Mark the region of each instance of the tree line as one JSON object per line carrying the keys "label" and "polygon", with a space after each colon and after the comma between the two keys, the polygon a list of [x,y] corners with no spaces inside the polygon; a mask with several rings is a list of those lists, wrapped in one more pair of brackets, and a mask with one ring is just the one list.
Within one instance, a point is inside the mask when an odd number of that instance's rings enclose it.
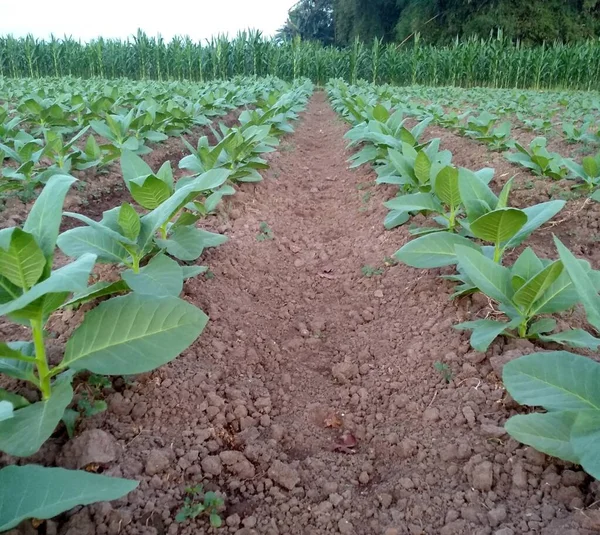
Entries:
{"label": "tree line", "polygon": [[281,40],[290,40],[297,36],[305,40],[315,40],[327,45],[345,46],[357,38],[367,41],[377,38],[387,42],[405,42],[415,38],[434,44],[447,44],[456,38],[487,37],[500,31],[506,38],[530,44],[539,44],[557,41],[564,42],[575,42],[600,37],[600,0],[362,0],[300,0],[289,12],[288,19],[276,36]]}

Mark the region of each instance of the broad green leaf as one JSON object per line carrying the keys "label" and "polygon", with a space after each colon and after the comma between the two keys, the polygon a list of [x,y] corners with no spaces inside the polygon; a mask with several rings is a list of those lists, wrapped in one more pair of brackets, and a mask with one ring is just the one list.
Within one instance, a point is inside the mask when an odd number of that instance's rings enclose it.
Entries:
{"label": "broad green leaf", "polygon": [[226,169],[212,169],[199,176],[191,183],[194,187],[194,191],[207,191],[214,190],[223,185],[230,175],[230,171]]}
{"label": "broad green leaf", "polygon": [[41,249],[45,257],[48,258],[53,255],[59,230],[62,214],[62,207],[67,193],[72,184],[77,180],[73,177],[68,175],[54,175],[47,182],[32,208],[23,226],[23,230],[33,235],[37,243]]}
{"label": "broad green leaf", "polygon": [[29,401],[24,397],[14,393],[7,391],[3,389],[0,389],[0,401],[5,401],[10,403],[12,407],[16,410],[26,406],[30,405]]}
{"label": "broad green leaf", "polygon": [[148,164],[141,158],[137,155],[126,149],[121,152],[120,164],[124,181],[125,181],[129,189],[129,182],[134,179],[144,176],[152,175],[152,170]]}
{"label": "broad green leaf", "polygon": [[13,404],[8,401],[0,399],[0,422],[13,418]]}
{"label": "broad green leaf", "polygon": [[530,247],[527,247],[519,256],[511,268],[511,273],[513,276],[517,276],[525,281],[529,280],[542,270],[544,266],[542,262]]}
{"label": "broad green leaf", "polygon": [[119,280],[114,282],[102,281],[96,283],[90,286],[83,291],[77,293],[68,301],[62,305],[62,308],[71,307],[76,307],[99,298],[120,293],[128,292],[130,288],[124,280]]}
{"label": "broad green leaf", "polygon": [[388,230],[392,229],[404,224],[411,218],[410,213],[403,211],[394,210],[387,213],[384,222],[384,227]]}
{"label": "broad green leaf", "polygon": [[518,318],[508,323],[484,319],[460,323],[453,327],[458,330],[472,330],[470,341],[471,346],[476,350],[481,352],[485,352],[493,341],[500,335],[506,331],[517,327],[521,320]]}
{"label": "broad green leaf", "polygon": [[600,411],[584,411],[577,414],[577,417],[571,433],[571,442],[579,461],[585,471],[598,480],[600,477],[600,452],[598,446],[600,442]]}
{"label": "broad green leaf", "polygon": [[514,303],[521,306],[524,310],[529,311],[537,300],[541,298],[546,291],[559,277],[563,270],[563,265],[561,261],[555,261],[547,266],[534,276],[523,284],[514,294],[513,299]]}
{"label": "broad green leaf", "polygon": [[394,258],[412,267],[421,268],[433,268],[446,266],[456,264],[458,260],[455,250],[455,246],[461,246],[478,251],[480,247],[470,240],[459,235],[446,232],[441,232],[422,236],[405,244],[401,249],[394,254]]}
{"label": "broad green leaf", "polygon": [[8,466],[0,470],[0,531],[9,530],[28,518],[49,519],[77,506],[118,499],[135,489],[140,482],[108,477],[88,472],[45,467],[33,465]]}
{"label": "broad green leaf", "polygon": [[585,357],[564,351],[536,353],[521,357],[506,364],[503,370],[503,380],[507,389],[515,400],[520,404],[532,406],[541,406],[550,411],[570,410],[574,411],[591,410],[600,410],[600,366],[594,361]]}
{"label": "broad green leaf", "polygon": [[22,380],[31,382],[36,384],[37,380],[34,371],[34,364],[31,362],[20,360],[17,358],[26,357],[32,357],[34,354],[34,345],[30,342],[0,342],[0,373]]}
{"label": "broad green leaf", "polygon": [[379,104],[377,104],[373,109],[372,115],[375,120],[381,122],[379,123],[384,123],[388,120],[389,116],[389,112],[388,111],[383,105]]}
{"label": "broad green leaf", "polygon": [[110,375],[132,375],[152,370],[172,360],[190,345],[200,335],[209,318],[199,309],[176,297],[157,297],[135,293],[111,299],[102,303],[98,307],[87,313],[83,322],[74,332],[66,345],[65,353],[61,366],[79,370],[88,370],[94,373]]}
{"label": "broad green leaf", "polygon": [[119,225],[122,230],[125,237],[131,240],[136,240],[139,234],[141,227],[139,216],[133,207],[128,203],[124,203],[120,208],[118,221]]}
{"label": "broad green leaf", "polygon": [[173,190],[174,182],[173,173],[170,160],[166,160],[161,166],[156,174],[156,176],[164,182],[169,186],[170,190]]}
{"label": "broad green leaf", "polygon": [[600,189],[597,189],[590,197],[590,199],[596,201],[596,202],[600,202]]}
{"label": "broad green leaf", "polygon": [[554,342],[573,347],[590,349],[596,351],[600,345],[600,340],[583,329],[574,329],[550,335],[540,336],[540,340],[548,342]]}
{"label": "broad green leaf", "polygon": [[466,274],[477,288],[485,294],[500,303],[506,304],[510,304],[514,293],[511,282],[510,272],[507,268],[496,263],[478,251],[458,244],[455,248],[459,266]]}
{"label": "broad green leaf", "polygon": [[183,279],[186,280],[208,271],[208,266],[181,266]]}
{"label": "broad green leaf", "polygon": [[0,422],[0,451],[19,457],[27,457],[36,453],[47,439],[51,436],[62,417],[64,411],[73,398],[73,391],[71,383],[73,373],[67,373],[57,379],[52,386],[52,394],[48,400],[31,404],[14,412],[12,419]]}
{"label": "broad green leaf", "polygon": [[521,244],[531,233],[553,217],[565,206],[566,201],[560,200],[554,200],[528,207],[523,209],[528,218],[526,223],[506,245],[509,248],[514,248]]}
{"label": "broad green leaf", "polygon": [[577,415],[574,411],[560,411],[543,414],[539,413],[513,416],[506,422],[505,427],[509,434],[518,441],[531,446],[537,450],[552,456],[575,463],[579,464],[579,457],[576,453],[571,442],[571,435]]}
{"label": "broad green leaf", "polygon": [[459,189],[461,198],[466,210],[469,221],[473,221],[483,215],[487,212],[496,208],[498,200],[485,181],[480,178],[473,172],[464,168],[459,168]]}
{"label": "broad green leaf", "polygon": [[589,323],[600,331],[600,297],[592,281],[581,264],[573,254],[562,243],[555,235],[554,240],[560,256],[565,268],[569,275],[573,284],[577,291],[580,299],[585,308]]}
{"label": "broad green leaf", "polygon": [[595,158],[591,156],[588,156],[583,158],[582,162],[582,166],[585,172],[589,177],[594,178],[600,176],[600,167],[597,162]]}
{"label": "broad green leaf", "polygon": [[416,177],[418,181],[422,184],[428,183],[430,179],[431,163],[430,159],[424,151],[418,152],[415,160],[414,171]]}
{"label": "broad green leaf", "polygon": [[446,166],[438,173],[435,182],[435,193],[443,203],[451,208],[455,208],[459,206],[461,202],[460,191],[458,185],[458,170],[455,168],[450,166]]}
{"label": "broad green leaf", "polygon": [[557,321],[553,318],[543,318],[538,320],[531,324],[528,330],[528,335],[537,335],[550,332],[554,330],[557,325]]}
{"label": "broad green leaf", "polygon": [[147,266],[143,267],[137,275],[131,270],[127,270],[122,273],[122,277],[132,291],[139,293],[158,296],[179,296],[183,288],[183,276],[181,266],[175,261],[169,258],[163,254],[159,254],[150,261]]}
{"label": "broad green leaf", "polygon": [[132,197],[140,206],[149,210],[153,210],[166,201],[171,195],[171,191],[168,185],[154,175],[149,175],[142,180],[134,179],[129,184]]}
{"label": "broad green leaf", "polygon": [[78,227],[66,231],[58,237],[57,243],[62,252],[68,256],[78,258],[86,254],[91,253],[96,255],[98,262],[109,263],[121,263],[129,261],[130,255],[129,253],[119,242],[108,235],[94,228],[86,227]]}
{"label": "broad green leaf", "polygon": [[189,226],[177,227],[166,240],[157,239],[156,242],[159,246],[165,248],[169,254],[183,261],[193,261],[197,259],[207,247],[215,247],[226,242],[228,238],[225,236]]}
{"label": "broad green leaf", "polygon": [[508,200],[514,177],[512,177],[507,181],[502,189],[498,199],[498,203],[496,208],[500,209],[501,208],[508,208]]}
{"label": "broad green leaf", "polygon": [[527,222],[527,217],[525,213],[519,209],[509,208],[504,208],[495,210],[483,215],[475,220],[471,222],[470,228],[472,233],[477,237],[483,240],[498,244],[504,243],[514,236]]}
{"label": "broad green leaf", "polygon": [[[187,226],[194,225],[202,216],[201,214],[185,211],[180,213],[179,217],[177,219],[170,228],[174,229],[181,226]],[[199,203],[195,201],[191,204],[194,210],[200,210]],[[187,206],[190,207],[189,203]]]}
{"label": "broad green leaf", "polygon": [[136,246],[136,241],[131,240],[121,233],[121,229],[119,224],[120,208],[122,207],[117,207],[105,212],[104,212],[102,220],[98,222],[80,213],[66,212],[63,214],[83,222],[90,227],[106,235],[116,241],[125,245]]}
{"label": "broad green leaf", "polygon": [[57,270],[53,271],[50,277],[36,285],[16,299],[0,306],[0,315],[5,315],[23,308],[44,295],[52,293],[72,292],[81,291],[87,287],[88,279],[96,261],[96,256],[92,254],[85,254],[71,263]]}
{"label": "broad green leaf", "polygon": [[577,291],[572,282],[571,278],[565,269],[558,278],[546,291],[531,309],[530,315],[545,314],[551,314],[567,310],[579,303],[580,301]]}
{"label": "broad green leaf", "polygon": [[27,290],[37,282],[43,273],[46,263],[46,259],[42,251],[36,242],[33,235],[25,232],[18,228],[16,228],[12,231],[10,244],[7,250],[0,248],[0,273],[11,282],[21,288]]}
{"label": "broad green leaf", "polygon": [[384,203],[384,206],[390,210],[404,211],[409,212],[416,212],[424,210],[438,212],[438,213],[444,210],[431,193],[415,193],[405,195],[398,196]]}

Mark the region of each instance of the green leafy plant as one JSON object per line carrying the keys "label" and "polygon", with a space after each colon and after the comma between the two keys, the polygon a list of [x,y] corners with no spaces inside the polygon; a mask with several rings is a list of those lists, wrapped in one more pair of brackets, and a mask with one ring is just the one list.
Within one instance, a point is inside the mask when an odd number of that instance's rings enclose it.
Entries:
{"label": "green leafy plant", "polygon": [[70,229],[59,236],[58,245],[64,253],[77,258],[86,253],[96,254],[99,262],[123,264],[131,269],[135,275],[139,274],[141,262],[145,257],[163,251],[183,261],[192,261],[198,259],[205,248],[220,245],[226,241],[227,237],[197,228],[194,224],[202,215],[190,213],[184,208],[199,195],[217,188],[227,179],[229,171],[222,169],[215,169],[187,181],[179,188],[173,185],[172,173],[167,161],[155,175],[140,158],[130,153],[125,153],[122,162],[124,179],[133,197],[143,208],[151,211],[142,216],[128,203],[104,212],[103,218],[98,222],[80,214],[67,212],[66,215],[84,222],[87,226]]}
{"label": "green leafy plant", "polygon": [[558,153],[550,152],[546,149],[547,141],[545,137],[538,137],[531,141],[529,151],[518,143],[514,143],[517,152],[507,154],[507,159],[511,162],[521,165],[531,170],[534,174],[559,180],[565,177],[567,173],[564,160]]}
{"label": "green leafy plant", "polygon": [[[479,291],[498,303],[500,311],[507,317],[507,321],[484,319],[465,322],[455,326],[456,329],[472,331],[471,340],[472,348],[484,352],[496,337],[502,334],[515,335],[522,338],[528,338],[578,347],[597,349],[600,345],[600,340],[581,329],[576,329],[550,334],[557,326],[556,320],[546,316],[570,309],[579,302],[579,296],[570,276],[564,269],[561,260],[551,261],[538,258],[531,248],[526,248],[511,267],[501,266],[485,256],[482,252],[458,244],[455,248],[460,268]],[[593,277],[600,290],[600,272],[593,272],[588,263],[582,268]]]}
{"label": "green leafy plant", "polygon": [[[454,216],[463,214],[467,216],[456,220],[460,225],[460,233],[439,232],[439,230],[449,230],[451,218],[439,211],[444,206],[440,200],[432,195],[427,199],[429,210],[441,213],[445,217],[435,219],[439,224],[445,226],[425,230],[425,234],[409,242],[393,255],[396,259],[416,268],[433,268],[456,264],[458,260],[454,247],[458,245],[483,250],[467,237],[472,237],[492,243],[491,256],[495,262],[500,262],[506,250],[517,247],[538,228],[559,212],[565,206],[565,201],[557,200],[538,204],[522,209],[508,207],[512,179],[507,182],[499,196],[495,195],[488,185],[491,175],[486,171],[477,173],[461,168],[458,173],[448,173],[447,187],[444,182],[437,183],[439,194],[455,207]],[[468,285],[466,278],[463,282]],[[453,280],[460,281],[460,277]]]}
{"label": "green leafy plant", "polygon": [[350,141],[349,147],[361,144],[367,145],[350,158],[352,168],[371,162],[375,162],[385,157],[387,149],[401,149],[405,144],[418,149],[420,138],[431,121],[431,118],[427,118],[410,129],[405,126],[406,120],[403,110],[397,110],[391,114],[383,105],[379,104],[372,109],[369,119],[353,127],[344,137]]}
{"label": "green leafy plant", "polygon": [[591,198],[600,202],[600,152],[594,156],[587,156],[582,159],[582,163],[579,164],[569,158],[563,161],[570,172],[570,178],[579,181],[572,188],[582,188],[591,193]]}
{"label": "green leafy plant", "polygon": [[203,492],[203,485],[185,488],[186,495],[183,506],[176,515],[175,520],[180,523],[190,519],[194,519],[201,515],[208,516],[210,524],[213,528],[218,528],[222,526],[222,520],[219,512],[224,504],[223,498],[213,491]]}
{"label": "green leafy plant", "polygon": [[[32,341],[0,342],[0,373],[28,383],[39,392],[40,400],[31,404],[0,389],[3,399],[13,404],[12,416],[0,421],[0,450],[16,457],[27,457],[37,452],[59,424],[74,396],[72,380],[75,373],[83,371],[107,375],[131,375],[149,371],[172,360],[192,343],[203,330],[208,318],[201,310],[173,295],[135,292],[105,301],[89,312],[67,340],[61,360],[52,364],[48,358],[45,325],[50,315],[68,300],[69,295],[75,292],[85,292],[97,257],[93,253],[82,253],[77,260],[53,270],[53,260],[61,218],[62,202],[75,179],[67,175],[52,176],[32,208],[23,228],[13,227],[0,230],[0,315],[30,328]],[[12,527],[21,519],[34,516],[44,518],[43,514],[56,513],[62,504],[91,503],[87,500],[97,496],[93,501],[118,497],[135,487],[136,483],[111,481],[103,488],[104,479],[90,480],[85,473],[30,467],[8,467],[0,471],[0,479],[4,478],[0,492],[9,492],[11,497],[0,501],[0,526]],[[27,489],[17,506],[15,501],[22,478],[14,474],[27,469],[36,473],[35,480],[40,489],[50,485],[55,477],[63,480],[73,495],[62,493],[48,502],[43,492]],[[3,510],[5,503],[14,505],[14,510]]]}
{"label": "green leafy plant", "polygon": [[[593,477],[600,480],[600,460],[597,447],[600,434],[600,364],[591,359],[567,352],[560,351],[529,354],[506,364],[503,371],[503,380],[508,391],[517,402],[534,407],[543,407],[546,412],[513,416],[505,424],[506,429],[512,437],[545,453],[580,465]],[[600,332],[600,298],[594,272],[588,270],[586,263],[577,259],[559,240],[555,238],[561,261],[572,280],[579,297],[585,308],[588,320],[596,330]]]}

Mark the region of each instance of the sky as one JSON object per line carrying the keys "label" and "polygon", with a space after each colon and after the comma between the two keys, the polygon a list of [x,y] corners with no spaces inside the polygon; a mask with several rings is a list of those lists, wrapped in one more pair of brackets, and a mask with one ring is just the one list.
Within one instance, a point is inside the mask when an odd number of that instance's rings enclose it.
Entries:
{"label": "sky", "polygon": [[101,0],[93,1],[71,0],[0,0],[0,35],[12,34],[16,37],[32,34],[38,38],[47,38],[52,32],[57,38],[66,34],[85,41],[101,36],[107,38],[125,38],[137,32],[140,27],[151,37],[160,33],[167,41],[175,35],[188,35],[196,42],[224,33],[234,36],[238,30],[251,28],[260,30],[266,35],[272,35],[284,24],[289,9],[298,0]]}

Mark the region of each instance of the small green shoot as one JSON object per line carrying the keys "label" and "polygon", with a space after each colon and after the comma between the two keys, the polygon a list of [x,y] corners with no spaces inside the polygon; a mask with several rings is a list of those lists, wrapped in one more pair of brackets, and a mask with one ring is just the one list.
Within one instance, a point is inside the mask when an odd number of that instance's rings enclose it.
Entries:
{"label": "small green shoot", "polygon": [[383,274],[385,269],[381,268],[376,268],[369,265],[366,265],[361,268],[362,275],[368,278],[372,278],[374,276],[379,276]]}
{"label": "small green shoot", "polygon": [[222,527],[222,520],[218,511],[224,504],[224,499],[214,492],[210,491],[203,494],[203,486],[201,485],[185,488],[186,495],[183,506],[178,512],[175,518],[176,522],[181,523],[187,520],[196,518],[201,515],[206,515],[209,517],[210,525],[215,528]]}
{"label": "small green shoot", "polygon": [[274,239],[274,235],[272,230],[266,222],[261,222],[259,226],[259,233],[257,236],[257,241],[261,242]]}
{"label": "small green shoot", "polygon": [[450,383],[453,377],[452,371],[448,364],[443,363],[439,361],[435,361],[434,366],[435,370],[442,376],[446,383]]}

